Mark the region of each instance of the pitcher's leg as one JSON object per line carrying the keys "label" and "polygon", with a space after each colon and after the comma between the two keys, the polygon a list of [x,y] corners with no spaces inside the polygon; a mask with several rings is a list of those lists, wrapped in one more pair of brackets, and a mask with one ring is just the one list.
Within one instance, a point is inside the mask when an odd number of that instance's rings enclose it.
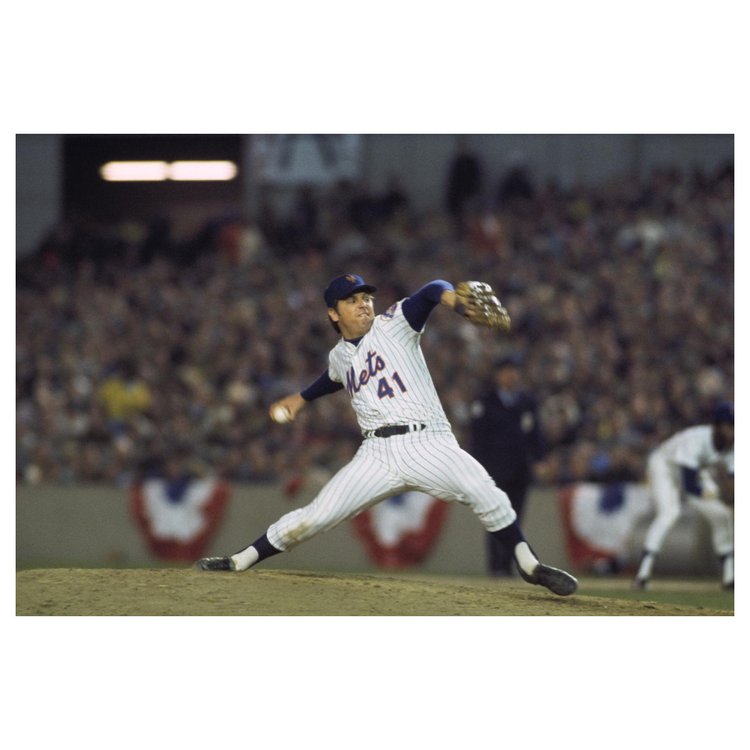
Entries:
{"label": "pitcher's leg", "polygon": [[577,587],[577,580],[566,572],[541,563],[525,539],[507,494],[497,486],[483,466],[467,452],[463,451],[452,436],[448,436],[426,440],[405,440],[404,452],[408,465],[408,481],[421,490],[441,499],[458,501],[469,506],[485,528],[511,552],[521,575],[527,582],[545,587],[554,593],[564,596],[573,593]]}
{"label": "pitcher's leg", "polygon": [[483,466],[460,447],[451,435],[421,440],[417,439],[403,441],[402,449],[405,479],[414,487],[443,500],[460,502],[470,507],[488,532],[506,527],[516,519],[516,514],[506,493],[498,487]]}
{"label": "pitcher's leg", "polygon": [[267,534],[269,541],[278,549],[284,551],[316,535],[329,530],[368,507],[400,491],[402,487],[397,478],[380,464],[372,462],[368,456],[357,456],[339,471],[322,489],[313,501],[306,506],[290,512],[269,527]]}
{"label": "pitcher's leg", "polygon": [[284,551],[316,535],[326,531],[370,506],[402,490],[399,480],[378,461],[360,451],[357,455],[330,480],[310,504],[286,514],[268,528],[267,532],[254,542],[230,557],[218,558],[205,558],[195,563],[200,570],[226,570],[239,571],[246,570],[266,558]]}

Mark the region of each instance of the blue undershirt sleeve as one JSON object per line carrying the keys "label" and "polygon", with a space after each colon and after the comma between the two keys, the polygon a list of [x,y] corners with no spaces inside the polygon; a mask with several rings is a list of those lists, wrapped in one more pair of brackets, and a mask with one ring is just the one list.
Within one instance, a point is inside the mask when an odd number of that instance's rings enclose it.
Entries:
{"label": "blue undershirt sleeve", "polygon": [[402,308],[404,316],[409,324],[416,331],[421,331],[424,326],[429,315],[440,302],[442,293],[447,290],[451,291],[455,288],[451,283],[443,280],[435,280],[425,285],[414,294],[403,301]]}
{"label": "blue undershirt sleeve", "polygon": [[326,370],[311,384],[299,393],[305,401],[311,401],[323,396],[336,392],[344,388],[343,384],[333,381]]}

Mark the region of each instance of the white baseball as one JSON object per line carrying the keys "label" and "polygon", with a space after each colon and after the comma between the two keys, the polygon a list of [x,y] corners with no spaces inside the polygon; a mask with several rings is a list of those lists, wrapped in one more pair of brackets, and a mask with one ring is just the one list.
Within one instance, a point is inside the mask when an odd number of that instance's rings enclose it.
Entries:
{"label": "white baseball", "polygon": [[291,421],[291,417],[290,413],[286,407],[282,406],[276,406],[272,411],[271,415],[274,422],[279,424],[283,424],[287,423]]}

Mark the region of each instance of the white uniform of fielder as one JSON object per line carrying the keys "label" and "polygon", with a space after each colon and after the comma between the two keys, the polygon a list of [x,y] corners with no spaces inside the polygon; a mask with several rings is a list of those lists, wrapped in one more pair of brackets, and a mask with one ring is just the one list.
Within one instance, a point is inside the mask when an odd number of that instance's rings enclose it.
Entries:
{"label": "white uniform of fielder", "polygon": [[667,535],[681,514],[683,500],[702,515],[709,522],[713,549],[722,562],[722,582],[725,587],[732,587],[734,579],[733,560],[733,510],[719,498],[720,489],[713,477],[716,469],[724,470],[732,478],[734,474],[734,450],[733,443],[720,450],[715,446],[714,425],[698,425],[678,432],[655,449],[648,458],[647,476],[656,512],[644,538],[644,551],[635,580],[636,588],[646,588],[652,573],[655,558],[661,550]]}

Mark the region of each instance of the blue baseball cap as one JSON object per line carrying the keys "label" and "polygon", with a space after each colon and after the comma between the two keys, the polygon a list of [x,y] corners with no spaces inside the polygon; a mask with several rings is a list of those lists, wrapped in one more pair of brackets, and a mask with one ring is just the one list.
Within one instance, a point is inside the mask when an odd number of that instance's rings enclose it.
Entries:
{"label": "blue baseball cap", "polygon": [[366,283],[361,276],[354,274],[346,274],[333,279],[329,284],[324,293],[324,300],[329,308],[335,307],[336,302],[361,291],[372,293],[376,291],[376,287]]}
{"label": "blue baseball cap", "polygon": [[734,406],[733,402],[722,402],[714,409],[713,420],[714,423],[725,423],[734,425]]}

